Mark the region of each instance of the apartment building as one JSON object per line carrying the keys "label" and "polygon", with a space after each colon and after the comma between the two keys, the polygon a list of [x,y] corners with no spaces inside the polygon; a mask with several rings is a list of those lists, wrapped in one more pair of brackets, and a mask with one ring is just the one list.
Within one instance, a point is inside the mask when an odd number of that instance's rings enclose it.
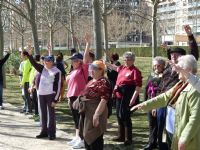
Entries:
{"label": "apartment building", "polygon": [[200,0],[165,0],[159,4],[158,11],[158,19],[159,37],[161,37],[162,42],[166,42],[171,45],[187,45],[187,37],[184,30],[183,25],[187,24],[191,26],[193,32],[196,37],[198,42],[200,42]]}

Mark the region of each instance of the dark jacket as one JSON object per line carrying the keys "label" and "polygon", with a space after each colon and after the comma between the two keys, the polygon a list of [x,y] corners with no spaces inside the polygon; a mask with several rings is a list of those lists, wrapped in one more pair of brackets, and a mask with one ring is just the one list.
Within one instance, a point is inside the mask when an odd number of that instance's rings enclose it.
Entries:
{"label": "dark jacket", "polygon": [[[164,71],[163,74],[163,78],[162,76],[161,81],[159,85],[159,91],[157,92],[162,93],[173,87],[179,80],[178,78],[178,74],[174,71],[172,69],[170,65],[168,65]],[[189,54],[193,55],[196,59],[197,61],[199,57],[199,52],[197,44],[195,39],[193,35],[189,35],[188,37],[189,43],[189,50],[190,48]],[[171,59],[170,54],[170,50],[166,51],[168,52],[168,58]]]}
{"label": "dark jacket", "polygon": [[4,57],[5,58],[0,59],[0,83],[3,83],[3,77],[2,68],[5,62],[6,62],[10,55],[8,52]]}

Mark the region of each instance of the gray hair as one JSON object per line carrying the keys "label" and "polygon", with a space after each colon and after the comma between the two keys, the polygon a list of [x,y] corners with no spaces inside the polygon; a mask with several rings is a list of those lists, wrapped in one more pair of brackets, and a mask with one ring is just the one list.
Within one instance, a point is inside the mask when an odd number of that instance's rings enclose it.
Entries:
{"label": "gray hair", "polygon": [[156,56],[153,60],[153,64],[155,62],[157,62],[161,65],[165,66],[166,61],[164,60],[166,59],[160,56]]}
{"label": "gray hair", "polygon": [[124,58],[130,58],[134,60],[135,60],[135,54],[133,52],[127,51],[129,52],[125,52],[123,55]]}
{"label": "gray hair", "polygon": [[197,62],[194,56],[192,55],[185,55],[178,58],[178,65],[184,69],[192,69],[192,73],[194,73],[194,75],[197,71]]}

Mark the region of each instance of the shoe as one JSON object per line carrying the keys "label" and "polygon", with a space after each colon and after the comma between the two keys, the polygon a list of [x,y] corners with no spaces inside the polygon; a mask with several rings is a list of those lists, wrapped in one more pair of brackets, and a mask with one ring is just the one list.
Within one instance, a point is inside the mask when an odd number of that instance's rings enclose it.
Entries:
{"label": "shoe", "polygon": [[79,139],[79,137],[76,137],[72,139],[72,140],[68,142],[66,143],[70,146],[73,146]]}
{"label": "shoe", "polygon": [[151,150],[157,148],[157,145],[155,144],[148,144],[148,146],[147,144],[143,150]]}
{"label": "shoe", "polygon": [[71,147],[74,149],[78,149],[85,148],[85,145],[83,140],[79,140]]}
{"label": "shoe", "polygon": [[31,115],[33,113],[31,111],[27,111],[26,113],[25,111],[25,115]]}
{"label": "shoe", "polygon": [[23,109],[19,111],[21,112],[19,113],[25,113],[27,111]]}
{"label": "shoe", "polygon": [[133,143],[132,140],[126,140],[124,143],[125,146],[131,145]]}
{"label": "shoe", "polygon": [[0,106],[0,109],[3,110],[5,109],[4,106]]}
{"label": "shoe", "polygon": [[37,138],[44,138],[48,137],[48,134],[40,134],[35,137]]}
{"label": "shoe", "polygon": [[53,136],[49,136],[49,140],[53,140],[57,138],[56,137],[55,135]]}

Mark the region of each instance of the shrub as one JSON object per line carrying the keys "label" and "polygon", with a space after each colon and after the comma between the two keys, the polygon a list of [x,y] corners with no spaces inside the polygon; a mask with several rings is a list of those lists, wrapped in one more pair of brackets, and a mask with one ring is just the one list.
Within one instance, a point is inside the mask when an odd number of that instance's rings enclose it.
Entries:
{"label": "shrub", "polygon": [[19,52],[13,52],[10,56],[6,63],[6,72],[9,73],[13,74],[17,74],[21,60]]}

